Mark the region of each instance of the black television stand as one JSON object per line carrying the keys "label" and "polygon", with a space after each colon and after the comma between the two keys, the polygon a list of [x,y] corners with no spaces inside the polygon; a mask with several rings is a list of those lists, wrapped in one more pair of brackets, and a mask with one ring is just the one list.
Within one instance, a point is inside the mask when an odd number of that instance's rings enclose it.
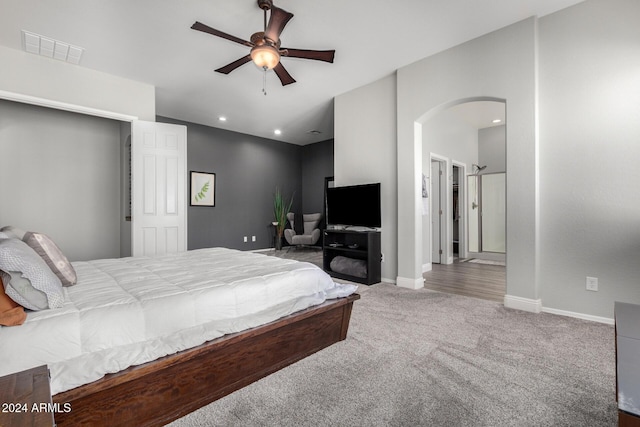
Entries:
{"label": "black television stand", "polygon": [[[342,230],[324,230],[323,235],[323,269],[333,277],[369,285],[381,282],[381,235],[379,231],[356,231],[344,229]],[[336,257],[347,258],[336,260],[333,265],[341,271],[334,271],[332,263]],[[345,261],[340,263],[337,261]]]}

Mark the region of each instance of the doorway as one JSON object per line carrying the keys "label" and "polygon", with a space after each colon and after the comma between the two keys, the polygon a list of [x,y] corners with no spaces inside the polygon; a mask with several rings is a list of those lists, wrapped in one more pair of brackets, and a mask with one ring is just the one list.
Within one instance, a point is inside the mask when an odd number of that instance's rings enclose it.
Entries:
{"label": "doorway", "polygon": [[500,173],[476,174],[467,176],[469,195],[467,210],[469,214],[469,256],[473,258],[504,261],[506,249],[506,197],[505,172]]}
{"label": "doorway", "polygon": [[451,199],[452,203],[452,219],[453,223],[452,242],[453,257],[455,262],[461,258],[466,258],[466,242],[464,228],[464,213],[465,209],[464,200],[464,165],[459,165],[454,163],[452,167],[452,195]]}
{"label": "doorway", "polygon": [[[506,250],[506,119],[505,102],[484,100],[462,103],[440,111],[422,124],[423,169],[430,170],[429,197],[430,210],[423,212],[423,238],[429,239],[424,242],[423,277],[427,288],[500,301],[505,295],[506,270],[505,266]],[[483,209],[472,209],[471,204],[483,203]],[[503,189],[500,193],[495,194],[496,187]],[[432,264],[427,271],[424,262]],[[478,164],[482,165],[482,173],[478,171]],[[484,235],[478,233],[484,227]]]}
{"label": "doorway", "polygon": [[446,194],[443,190],[445,182],[443,171],[446,170],[446,164],[444,161],[432,158],[431,161],[430,179],[431,203],[431,263],[439,264],[446,263],[446,258],[443,256],[446,245],[443,244],[443,238],[446,234],[446,223],[443,216],[444,206]]}

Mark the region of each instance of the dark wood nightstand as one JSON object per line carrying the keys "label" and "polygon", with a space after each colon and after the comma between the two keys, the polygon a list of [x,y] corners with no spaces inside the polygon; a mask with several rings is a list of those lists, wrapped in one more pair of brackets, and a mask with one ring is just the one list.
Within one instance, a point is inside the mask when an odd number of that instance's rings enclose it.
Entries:
{"label": "dark wood nightstand", "polygon": [[1,377],[0,378],[0,427],[45,426],[55,426],[52,399],[49,383],[49,372],[46,365],[31,369]]}
{"label": "dark wood nightstand", "polygon": [[640,305],[620,302],[615,302],[616,359],[616,377],[619,427],[640,427]]}

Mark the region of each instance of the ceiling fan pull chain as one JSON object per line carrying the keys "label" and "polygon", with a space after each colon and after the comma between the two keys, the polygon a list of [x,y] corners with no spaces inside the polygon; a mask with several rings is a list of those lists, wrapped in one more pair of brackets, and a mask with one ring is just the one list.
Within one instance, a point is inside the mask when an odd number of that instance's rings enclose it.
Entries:
{"label": "ceiling fan pull chain", "polygon": [[263,68],[263,87],[262,91],[265,96],[267,95],[266,88],[266,80],[267,68],[265,65]]}

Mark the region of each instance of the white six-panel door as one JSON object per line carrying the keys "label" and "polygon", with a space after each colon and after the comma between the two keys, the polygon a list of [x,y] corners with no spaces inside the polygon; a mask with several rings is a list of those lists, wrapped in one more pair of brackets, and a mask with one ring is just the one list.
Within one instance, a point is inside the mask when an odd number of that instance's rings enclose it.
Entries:
{"label": "white six-panel door", "polygon": [[185,126],[143,121],[132,121],[132,152],[131,156],[132,192],[132,256],[148,256],[185,251],[187,247],[187,175],[186,140],[187,132]]}

